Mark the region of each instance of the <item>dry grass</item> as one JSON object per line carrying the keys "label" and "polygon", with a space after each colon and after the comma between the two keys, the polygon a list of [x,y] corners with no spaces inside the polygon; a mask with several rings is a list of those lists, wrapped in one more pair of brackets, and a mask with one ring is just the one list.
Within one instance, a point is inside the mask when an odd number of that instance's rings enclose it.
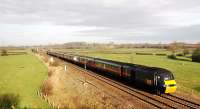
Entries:
{"label": "dry grass", "polygon": [[61,108],[66,109],[122,109],[124,108],[119,102],[115,100],[109,95],[108,95],[100,90],[102,89],[97,89],[93,86],[87,83],[83,84],[83,81],[80,81],[76,79],[75,75],[67,74],[65,75],[64,76],[62,72],[58,72],[58,71],[51,77],[51,81],[52,81],[54,86],[53,93],[50,97],[49,95],[48,98],[58,106]]}
{"label": "dry grass", "polygon": [[54,66],[55,67],[59,66],[59,62],[57,60],[53,60],[55,61],[49,63],[50,66]]}
{"label": "dry grass", "polygon": [[44,56],[43,59],[46,64],[49,60],[47,56]]}
{"label": "dry grass", "polygon": [[44,96],[48,96],[52,94],[52,91],[53,87],[50,81],[49,80],[45,81],[45,82],[41,88],[41,91]]}
{"label": "dry grass", "polygon": [[51,77],[53,74],[54,70],[50,69],[48,72],[48,77]]}
{"label": "dry grass", "polygon": [[[119,102],[115,100],[113,102],[113,98],[100,90],[95,88],[95,87],[87,83],[83,85],[83,81],[81,81],[76,79],[76,75],[72,75],[74,71],[71,70],[73,69],[68,68],[65,72],[64,69],[65,68],[58,66],[64,64],[59,60],[54,58],[54,62],[52,63],[47,64],[49,62],[45,62],[48,67],[49,68],[48,77],[47,81],[46,81],[41,89],[42,94],[52,103],[57,107],[64,109],[114,109],[112,108],[118,109],[122,109],[124,108]],[[43,57],[47,57],[45,56],[43,55]]]}

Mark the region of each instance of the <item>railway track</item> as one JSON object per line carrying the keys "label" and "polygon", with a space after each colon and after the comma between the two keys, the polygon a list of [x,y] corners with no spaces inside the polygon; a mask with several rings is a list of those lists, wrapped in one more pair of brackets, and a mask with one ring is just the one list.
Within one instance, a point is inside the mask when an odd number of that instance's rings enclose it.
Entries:
{"label": "railway track", "polygon": [[111,79],[95,73],[91,71],[78,66],[71,63],[67,62],[69,66],[78,70],[83,73],[83,72],[88,75],[98,80],[103,82],[128,94],[136,98],[153,106],[156,108],[179,108],[184,109],[182,108],[188,109],[186,108],[196,109],[200,108],[200,104],[196,103],[190,101],[179,97],[174,95],[165,95],[161,96],[153,95],[149,93],[135,89],[131,87],[125,85],[119,82],[115,81]]}
{"label": "railway track", "polygon": [[167,95],[163,95],[162,97],[170,100],[177,103],[184,105],[186,107],[193,109],[200,109],[200,104],[196,103],[186,99],[176,96],[176,95],[169,94]]}

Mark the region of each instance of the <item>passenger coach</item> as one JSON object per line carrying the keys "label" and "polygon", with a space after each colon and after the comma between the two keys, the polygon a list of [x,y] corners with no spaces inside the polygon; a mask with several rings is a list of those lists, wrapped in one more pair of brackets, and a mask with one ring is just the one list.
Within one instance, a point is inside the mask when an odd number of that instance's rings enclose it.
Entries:
{"label": "passenger coach", "polygon": [[145,87],[147,86],[153,89],[158,94],[168,93],[172,93],[176,91],[176,83],[173,74],[169,71],[165,69],[161,68],[144,66],[142,65],[133,64],[120,62],[109,60],[96,58],[71,54],[55,52],[48,51],[47,54],[60,58],[64,59],[72,63],[79,65],[83,67],[86,67],[90,69],[94,69],[97,71],[112,75],[118,78],[120,78],[132,84],[139,84]]}

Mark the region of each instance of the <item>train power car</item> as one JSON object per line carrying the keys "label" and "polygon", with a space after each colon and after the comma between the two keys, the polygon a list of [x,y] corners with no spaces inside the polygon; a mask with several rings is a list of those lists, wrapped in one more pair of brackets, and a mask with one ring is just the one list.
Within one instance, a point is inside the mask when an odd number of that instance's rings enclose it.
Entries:
{"label": "train power car", "polygon": [[158,94],[168,93],[172,93],[176,91],[176,83],[173,74],[169,71],[163,68],[151,67],[140,65],[127,63],[114,61],[110,60],[96,58],[71,54],[47,51],[47,54],[60,58],[64,59],[72,63],[82,66],[92,69],[110,74],[127,81],[130,83],[135,84],[140,84],[140,85],[145,87],[148,86],[152,88]]}

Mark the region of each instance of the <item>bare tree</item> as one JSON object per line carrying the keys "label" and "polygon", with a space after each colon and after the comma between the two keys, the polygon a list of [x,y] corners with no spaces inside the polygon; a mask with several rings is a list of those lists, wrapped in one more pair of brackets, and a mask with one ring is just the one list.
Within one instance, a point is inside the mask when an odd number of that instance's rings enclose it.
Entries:
{"label": "bare tree", "polygon": [[179,43],[181,42],[177,43],[179,42],[174,42],[170,44],[168,49],[171,51],[172,51],[173,55],[174,54],[180,50],[184,48],[184,43]]}

